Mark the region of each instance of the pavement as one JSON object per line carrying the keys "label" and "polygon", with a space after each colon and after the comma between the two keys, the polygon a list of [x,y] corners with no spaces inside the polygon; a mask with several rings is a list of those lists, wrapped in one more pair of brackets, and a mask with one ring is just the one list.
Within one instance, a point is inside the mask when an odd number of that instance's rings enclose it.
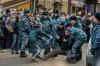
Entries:
{"label": "pavement", "polygon": [[[31,62],[31,54],[28,53],[28,51],[27,51],[28,57],[26,58],[20,58],[19,55],[13,54],[11,54],[10,50],[3,50],[1,51],[0,52],[0,66],[43,66],[43,63],[46,63],[46,61],[42,61],[38,59],[36,60],[39,62]],[[53,59],[48,60],[48,61],[53,60],[57,60],[62,61],[67,63],[66,64],[66,66],[86,66],[86,50],[87,46],[85,43],[82,48],[83,50],[82,49],[83,53],[83,57],[81,58],[84,58],[80,61],[76,63],[78,64],[70,64],[66,62],[66,60],[66,56],[59,56]],[[43,51],[42,50],[41,57],[43,55]]]}

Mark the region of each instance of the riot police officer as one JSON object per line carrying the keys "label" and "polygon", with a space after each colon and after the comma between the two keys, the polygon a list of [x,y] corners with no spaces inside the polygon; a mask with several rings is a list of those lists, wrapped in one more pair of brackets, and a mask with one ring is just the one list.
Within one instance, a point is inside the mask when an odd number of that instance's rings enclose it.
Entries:
{"label": "riot police officer", "polygon": [[28,35],[30,32],[30,21],[31,21],[29,16],[28,16],[30,12],[29,10],[24,10],[24,14],[20,17],[21,21],[19,25],[20,35],[20,42],[21,44],[20,51],[21,49],[20,53],[20,57],[27,57],[26,53],[25,52],[26,46],[25,46],[28,36]]}
{"label": "riot police officer", "polygon": [[74,27],[82,29],[82,24],[81,23],[77,21],[77,17],[73,16],[71,17],[70,18],[71,22]]}
{"label": "riot police officer", "polygon": [[61,14],[60,16],[59,14],[59,10],[55,9],[54,11],[53,9],[53,16],[51,16],[52,22],[53,22],[53,26],[55,26],[59,24],[62,20]]}
{"label": "riot police officer", "polygon": [[[47,15],[49,14],[48,11],[44,11],[42,16],[40,18],[38,22],[39,22],[43,25],[42,26],[43,31],[47,33],[47,34],[52,36],[52,31],[53,25],[49,16]],[[43,54],[46,54],[50,52],[50,46],[48,45],[51,45],[49,41],[49,44],[43,47],[45,48],[45,53]],[[43,41],[44,43],[44,40]],[[46,40],[45,39],[45,41],[46,41]]]}
{"label": "riot police officer", "polygon": [[67,23],[69,24],[66,24],[66,30],[68,30],[70,32],[71,36],[72,37],[73,37],[75,41],[72,47],[72,61],[71,62],[75,64],[76,62],[77,51],[80,49],[83,44],[87,39],[87,36],[85,32],[78,28],[73,27],[71,23]]}
{"label": "riot police officer", "polygon": [[100,65],[96,65],[99,63],[100,59],[100,12],[97,12],[95,15],[94,21],[95,23],[96,24],[91,33],[91,43],[92,45],[91,52],[93,55],[93,66],[98,66]]}
{"label": "riot police officer", "polygon": [[[53,9],[53,16],[51,16],[52,21],[53,25],[53,30],[58,24],[59,26],[59,23],[63,21],[61,15],[59,15],[59,10],[55,9],[54,11]],[[59,47],[55,44],[54,40],[55,42],[55,39],[54,39],[52,41],[52,46],[54,49],[57,48]],[[54,31],[52,34],[53,38],[54,38],[55,38]]]}

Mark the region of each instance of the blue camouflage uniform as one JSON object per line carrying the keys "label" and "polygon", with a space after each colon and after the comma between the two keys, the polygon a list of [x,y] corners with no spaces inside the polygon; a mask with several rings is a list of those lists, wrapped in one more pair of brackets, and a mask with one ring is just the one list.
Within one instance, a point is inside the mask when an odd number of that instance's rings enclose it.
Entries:
{"label": "blue camouflage uniform", "polygon": [[58,14],[55,18],[54,14],[51,18],[53,25],[54,26],[58,25],[62,20],[61,16],[59,15]]}
{"label": "blue camouflage uniform", "polygon": [[[62,19],[60,15],[55,16],[57,17],[53,16],[51,18],[53,25],[53,30],[61,21],[62,23]],[[54,41],[54,38],[52,41],[52,46],[53,48],[57,48],[57,46]],[[55,37],[54,32],[52,32],[52,36]]]}
{"label": "blue camouflage uniform", "polygon": [[63,22],[62,26],[63,24],[63,28],[59,28],[59,25],[60,25],[62,24],[60,24],[56,26],[55,27],[53,30],[53,33],[54,37],[53,42],[54,48],[59,48],[59,46],[56,41],[58,36],[61,38],[62,38],[65,30],[64,27],[64,22]]}
{"label": "blue camouflage uniform", "polygon": [[[40,18],[38,21],[39,22],[43,23],[42,24],[42,30],[48,34],[48,35],[52,36],[52,31],[53,25],[50,18],[46,13],[49,13],[47,12],[43,12],[43,16],[41,17]],[[42,45],[44,45],[45,51],[44,55],[45,54],[46,54],[50,52],[50,49],[51,41],[48,43],[50,44],[43,44],[44,43],[47,41],[44,39],[42,40]],[[42,17],[45,15],[48,17],[46,18]],[[51,40],[52,40],[52,39],[51,38]]]}
{"label": "blue camouflage uniform", "polygon": [[96,66],[97,63],[100,59],[100,24],[99,24],[97,25],[96,25],[92,31],[91,35],[91,39],[92,49],[94,50],[93,55],[93,66]]}
{"label": "blue camouflage uniform", "polygon": [[30,17],[24,14],[20,17],[21,21],[19,25],[20,37],[21,45],[21,49],[20,47],[21,51],[25,51],[25,46],[28,36],[28,35],[30,32]]}
{"label": "blue camouflage uniform", "polygon": [[52,29],[53,25],[49,16],[48,18],[47,16],[46,20],[43,16],[38,20],[40,21],[37,21],[42,23],[42,27],[43,31],[49,34],[53,33],[52,32]]}
{"label": "blue camouflage uniform", "polygon": [[73,20],[77,22],[74,24],[73,25],[74,27],[82,29],[82,24],[79,22],[78,21],[77,17],[73,16],[69,18],[71,19],[69,20]]}
{"label": "blue camouflage uniform", "polygon": [[79,28],[71,27],[70,30],[69,30],[75,41],[75,42],[72,47],[72,57],[74,57],[75,58],[77,53],[78,47],[79,49],[82,45],[85,40],[86,42],[87,37],[86,33],[80,29]]}

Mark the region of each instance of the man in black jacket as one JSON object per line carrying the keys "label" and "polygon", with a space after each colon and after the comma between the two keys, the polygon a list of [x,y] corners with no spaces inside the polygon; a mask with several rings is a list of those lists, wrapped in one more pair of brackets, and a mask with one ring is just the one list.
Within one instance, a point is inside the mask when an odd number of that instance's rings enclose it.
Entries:
{"label": "man in black jacket", "polygon": [[63,37],[59,38],[56,38],[56,43],[57,41],[60,47],[59,49],[55,49],[53,50],[49,53],[43,57],[43,60],[46,60],[50,58],[54,58],[58,56],[59,55],[67,55],[67,61],[70,62],[71,60],[70,61],[71,57],[71,50],[73,43],[73,39],[71,37],[69,32],[67,31],[65,31]]}

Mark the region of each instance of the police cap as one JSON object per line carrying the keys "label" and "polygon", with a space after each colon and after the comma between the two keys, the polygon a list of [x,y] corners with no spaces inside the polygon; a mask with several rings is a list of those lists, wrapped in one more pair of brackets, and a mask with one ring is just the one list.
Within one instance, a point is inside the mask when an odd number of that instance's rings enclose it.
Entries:
{"label": "police cap", "polygon": [[57,10],[53,10],[53,13],[59,13],[59,10],[55,9]]}
{"label": "police cap", "polygon": [[68,27],[72,27],[72,26],[71,22],[67,23],[66,23],[65,27],[67,28]]}
{"label": "police cap", "polygon": [[48,15],[48,11],[44,11],[43,14],[44,15]]}
{"label": "police cap", "polygon": [[73,16],[69,18],[71,19],[69,20],[73,20],[77,21],[77,17]]}
{"label": "police cap", "polygon": [[24,14],[27,14],[31,12],[28,10],[24,10]]}

